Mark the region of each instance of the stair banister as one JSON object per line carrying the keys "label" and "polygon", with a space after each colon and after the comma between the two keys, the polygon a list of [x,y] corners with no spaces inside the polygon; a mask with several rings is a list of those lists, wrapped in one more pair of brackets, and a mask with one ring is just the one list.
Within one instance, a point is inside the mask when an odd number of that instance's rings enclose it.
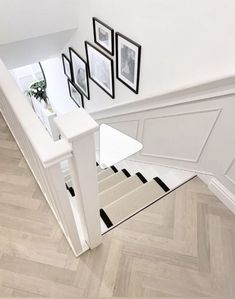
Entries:
{"label": "stair banister", "polygon": [[70,196],[66,190],[64,178],[61,167],[61,162],[65,160],[70,161],[72,157],[72,147],[65,138],[55,142],[50,137],[40,121],[37,117],[7,69],[0,59],[0,110],[24,156],[34,175],[42,191],[58,222],[73,250],[76,256],[80,255],[83,251],[87,249],[84,245],[83,239],[76,222]]}
{"label": "stair banister", "polygon": [[65,139],[72,144],[73,154],[70,165],[73,169],[72,178],[74,190],[77,195],[76,199],[80,217],[83,225],[86,229],[85,236],[88,245],[91,249],[96,247],[101,244],[101,231],[99,213],[98,188],[96,163],[95,144],[95,132],[99,129],[98,125],[84,109],[79,109],[66,114],[65,114],[56,118],[55,121],[60,132]]}

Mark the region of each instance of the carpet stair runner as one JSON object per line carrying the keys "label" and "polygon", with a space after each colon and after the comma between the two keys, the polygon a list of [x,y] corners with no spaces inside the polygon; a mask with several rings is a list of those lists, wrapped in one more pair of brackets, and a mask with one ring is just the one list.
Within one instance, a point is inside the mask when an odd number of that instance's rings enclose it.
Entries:
{"label": "carpet stair runner", "polygon": [[[170,190],[166,184],[158,177],[156,177],[149,181],[139,172],[133,175],[132,175],[125,169],[119,170],[114,166],[102,170],[97,162],[97,175],[100,206],[100,215],[107,228],[107,230],[115,226],[129,218],[136,213],[165,195]],[[73,187],[66,185],[68,191],[70,192],[71,196],[75,196]]]}
{"label": "carpet stair runner", "polygon": [[108,228],[115,226],[158,199],[170,190],[160,178],[156,177],[152,180],[148,182],[143,175],[139,172],[131,176],[125,168],[119,171],[113,166],[104,170],[97,166],[99,190],[99,198],[101,210],[100,211],[100,216]]}

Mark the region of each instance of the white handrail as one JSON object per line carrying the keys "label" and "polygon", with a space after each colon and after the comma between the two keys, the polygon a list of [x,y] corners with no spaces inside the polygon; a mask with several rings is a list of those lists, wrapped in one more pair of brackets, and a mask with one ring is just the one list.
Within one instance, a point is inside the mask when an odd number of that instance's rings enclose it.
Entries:
{"label": "white handrail", "polygon": [[0,61],[0,110],[33,173],[44,195],[76,256],[89,249],[84,239],[84,231],[87,229],[83,227],[79,227],[79,219],[75,219],[78,215],[74,210],[71,197],[66,188],[64,176],[61,167],[61,162],[67,160],[71,163],[72,155],[73,151],[71,145],[65,138],[57,141],[53,141],[34,112],[1,60]]}
{"label": "white handrail", "polygon": [[[26,99],[16,84],[13,78],[8,71],[0,59],[0,85],[1,89],[2,97],[4,96],[11,108],[15,116],[18,120],[22,127],[26,133],[35,151],[44,165],[44,166],[48,166],[59,161],[67,155],[67,156],[71,155],[72,149],[68,142],[64,140],[59,140],[54,142],[46,132],[44,128],[36,117]],[[3,112],[4,109],[3,102],[3,98],[1,98],[0,108]]]}

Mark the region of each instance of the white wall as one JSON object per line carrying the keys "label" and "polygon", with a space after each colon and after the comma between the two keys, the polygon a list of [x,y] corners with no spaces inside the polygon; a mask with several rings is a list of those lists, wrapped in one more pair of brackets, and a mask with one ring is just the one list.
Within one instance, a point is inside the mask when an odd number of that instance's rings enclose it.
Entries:
{"label": "white wall", "polygon": [[[197,173],[207,182],[214,193],[235,213],[235,135],[233,134],[235,126],[235,120],[234,116],[235,106],[235,76],[220,82],[221,88],[218,90],[219,83],[214,84],[214,88],[208,84],[208,89],[203,96],[201,85],[191,90],[183,90],[180,92],[172,94],[164,98],[165,105],[161,106],[162,102],[160,97],[155,97],[155,103],[152,99],[136,102],[131,105],[123,105],[119,107],[115,107],[99,113],[92,114],[98,122],[107,124],[135,138],[143,144],[143,149],[131,159],[139,161],[188,170]],[[149,109],[145,102],[151,102],[151,109]]]}
{"label": "white wall", "polygon": [[[4,56],[4,62],[8,62],[11,68],[35,62],[55,55],[64,48],[64,52],[68,53],[68,46],[72,46],[85,58],[84,40],[93,41],[92,16],[97,17],[112,27],[142,45],[142,58],[139,95],[135,94],[116,79],[115,82],[116,98],[112,99],[90,80],[91,101],[85,100],[87,110],[92,111],[125,102],[142,99],[190,85],[195,85],[234,73],[235,65],[235,41],[234,36],[235,20],[234,16],[235,4],[234,0],[183,0],[179,1],[169,0],[150,0],[146,2],[133,0],[126,0],[124,4],[117,0],[46,0],[40,1],[39,9],[36,0],[0,0],[0,48],[0,56]],[[78,26],[78,32],[63,39],[51,39],[58,31],[70,29]],[[11,42],[24,39],[23,41]],[[30,45],[26,41],[30,41]]]}
{"label": "white wall", "polygon": [[72,45],[85,59],[84,39],[93,42],[92,16],[95,16],[115,29],[142,45],[142,60],[140,82],[140,92],[137,96],[120,82],[115,79],[116,96],[113,100],[91,81],[91,101],[87,104],[90,111],[113,105],[122,102],[145,98],[182,87],[196,84],[234,73],[235,65],[235,20],[234,16],[235,6],[235,0],[179,0],[151,0],[145,1],[127,0],[123,1],[117,0],[79,0],[78,31],[74,38],[68,45]]}
{"label": "white wall", "polygon": [[46,77],[47,83],[47,93],[52,106],[55,112],[59,115],[78,109],[78,107],[73,101],[70,97],[68,89],[67,80],[63,72],[63,68],[60,56],[55,58],[47,60],[41,62]]}
{"label": "white wall", "polygon": [[0,0],[0,44],[4,44],[35,37],[70,29],[77,26],[78,4],[78,0],[42,0],[38,1],[34,0]]}

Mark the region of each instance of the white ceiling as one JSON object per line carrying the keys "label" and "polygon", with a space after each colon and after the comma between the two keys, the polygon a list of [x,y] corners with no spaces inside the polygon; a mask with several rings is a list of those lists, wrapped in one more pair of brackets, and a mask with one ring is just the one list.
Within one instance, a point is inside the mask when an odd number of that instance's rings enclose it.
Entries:
{"label": "white ceiling", "polygon": [[32,38],[70,29],[77,27],[78,11],[78,0],[20,0],[0,0],[0,45],[30,38]]}

